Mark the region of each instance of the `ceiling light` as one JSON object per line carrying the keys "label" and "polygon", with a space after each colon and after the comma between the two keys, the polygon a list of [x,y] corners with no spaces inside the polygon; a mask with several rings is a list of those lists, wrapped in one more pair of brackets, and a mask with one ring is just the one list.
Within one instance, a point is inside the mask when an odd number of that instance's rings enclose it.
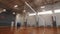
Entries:
{"label": "ceiling light", "polygon": [[6,9],[3,9],[3,12],[6,12]]}
{"label": "ceiling light", "polygon": [[12,13],[15,14],[15,12]]}
{"label": "ceiling light", "polygon": [[38,15],[48,14],[52,14],[52,11],[47,11],[43,12],[38,12]]}
{"label": "ceiling light", "polygon": [[33,13],[29,14],[29,16],[33,16],[37,14],[36,13]]}
{"label": "ceiling light", "polygon": [[54,9],[54,13],[60,13],[60,9],[56,9],[55,11]]}
{"label": "ceiling light", "polygon": [[19,6],[17,5],[13,6],[16,8]]}
{"label": "ceiling light", "polygon": [[41,6],[41,8],[45,8],[45,6]]}
{"label": "ceiling light", "polygon": [[23,10],[24,14],[26,11],[27,10]]}

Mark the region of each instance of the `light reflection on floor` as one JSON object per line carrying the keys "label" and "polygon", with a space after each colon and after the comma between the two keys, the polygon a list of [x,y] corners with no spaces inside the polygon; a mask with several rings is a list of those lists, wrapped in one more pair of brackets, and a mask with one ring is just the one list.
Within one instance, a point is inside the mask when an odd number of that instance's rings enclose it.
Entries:
{"label": "light reflection on floor", "polygon": [[15,27],[14,31],[12,28],[12,30],[9,28],[1,28],[0,26],[0,34],[60,34],[60,28],[43,28],[31,27],[21,27],[17,29]]}

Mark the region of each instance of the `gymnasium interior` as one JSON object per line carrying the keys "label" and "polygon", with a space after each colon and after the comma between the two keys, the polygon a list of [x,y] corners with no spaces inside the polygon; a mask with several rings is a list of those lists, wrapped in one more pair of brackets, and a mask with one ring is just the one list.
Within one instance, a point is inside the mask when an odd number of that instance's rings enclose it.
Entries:
{"label": "gymnasium interior", "polygon": [[0,0],[0,34],[60,34],[60,0]]}

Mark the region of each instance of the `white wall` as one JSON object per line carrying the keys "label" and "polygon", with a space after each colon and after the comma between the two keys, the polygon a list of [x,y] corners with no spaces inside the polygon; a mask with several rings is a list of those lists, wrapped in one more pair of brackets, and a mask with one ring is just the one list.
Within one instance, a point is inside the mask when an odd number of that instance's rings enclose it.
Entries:
{"label": "white wall", "polygon": [[36,26],[36,23],[35,16],[28,16],[27,21],[27,25],[32,26]]}
{"label": "white wall", "polygon": [[40,16],[39,17],[39,25],[42,26],[40,25],[49,26],[47,25],[52,26],[52,20],[51,15],[42,15]]}
{"label": "white wall", "polygon": [[[39,21],[38,20],[39,27],[42,26],[49,26],[47,25],[52,26],[52,20],[51,15],[39,15],[38,19]],[[35,17],[37,16],[29,16],[27,19],[27,25],[34,26],[32,25],[36,26],[36,18]]]}
{"label": "white wall", "polygon": [[39,17],[39,28],[41,26],[45,26],[45,19],[42,15],[40,16]]}
{"label": "white wall", "polygon": [[60,26],[60,14],[56,14],[56,22],[57,26]]}

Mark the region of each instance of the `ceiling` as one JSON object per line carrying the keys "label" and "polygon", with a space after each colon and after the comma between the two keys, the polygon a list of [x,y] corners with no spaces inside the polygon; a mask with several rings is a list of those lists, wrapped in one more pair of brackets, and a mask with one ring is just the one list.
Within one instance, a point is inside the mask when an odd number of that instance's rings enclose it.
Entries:
{"label": "ceiling", "polygon": [[[60,2],[60,0],[0,0],[0,8],[6,9],[14,11],[18,13],[23,13],[23,11],[25,8],[23,7],[26,7],[25,1],[35,10],[37,10],[37,8],[43,5],[52,4],[59,2]],[[16,8],[13,7],[16,5],[18,5],[18,7]],[[28,9],[28,8],[27,7],[27,9]]]}

